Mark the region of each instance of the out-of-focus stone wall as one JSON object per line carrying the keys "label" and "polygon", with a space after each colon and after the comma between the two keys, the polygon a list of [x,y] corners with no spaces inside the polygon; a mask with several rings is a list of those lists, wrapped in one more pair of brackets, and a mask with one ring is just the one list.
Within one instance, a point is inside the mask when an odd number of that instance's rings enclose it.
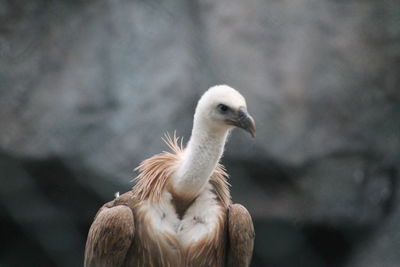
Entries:
{"label": "out-of-focus stone wall", "polygon": [[[399,208],[398,201],[400,152],[400,2],[363,0],[337,1],[319,0],[273,1],[252,0],[248,1],[175,0],[159,1],[98,0],[82,1],[1,1],[0,6],[0,173],[3,186],[0,190],[0,214],[5,236],[17,249],[0,249],[0,266],[25,265],[16,255],[22,250],[30,251],[38,265],[71,266],[80,264],[87,230],[100,203],[111,199],[115,191],[129,191],[134,168],[141,160],[166,149],[159,137],[175,130],[188,141],[195,105],[202,92],[214,84],[227,83],[242,92],[257,123],[257,137],[253,141],[243,132],[235,131],[230,139],[223,160],[230,173],[234,201],[243,203],[253,215],[257,236],[253,266],[360,266],[383,267],[399,266]],[[20,243],[28,239],[26,247]]]}

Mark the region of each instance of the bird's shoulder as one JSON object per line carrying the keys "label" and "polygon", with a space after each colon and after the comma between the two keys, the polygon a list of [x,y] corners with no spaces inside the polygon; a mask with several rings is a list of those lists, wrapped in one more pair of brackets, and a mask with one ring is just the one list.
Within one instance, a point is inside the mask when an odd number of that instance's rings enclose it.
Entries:
{"label": "bird's shoulder", "polygon": [[130,192],[124,194],[112,201],[105,204],[99,209],[89,230],[85,252],[85,267],[94,266],[119,266],[122,264],[126,254],[133,240],[135,229],[132,198]]}
{"label": "bird's shoulder", "polygon": [[251,261],[252,254],[254,245],[255,233],[253,223],[250,214],[247,209],[243,206],[239,204],[231,204],[228,209],[228,234],[229,238],[228,259],[228,266],[249,266]]}

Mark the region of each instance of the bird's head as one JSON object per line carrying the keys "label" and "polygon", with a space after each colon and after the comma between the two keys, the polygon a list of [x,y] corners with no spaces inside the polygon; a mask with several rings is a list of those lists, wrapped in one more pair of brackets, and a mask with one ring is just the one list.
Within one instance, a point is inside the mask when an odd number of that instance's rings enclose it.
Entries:
{"label": "bird's head", "polygon": [[226,85],[217,85],[207,90],[200,99],[197,106],[194,118],[194,120],[202,124],[207,124],[210,128],[215,129],[228,130],[235,127],[241,128],[250,133],[254,138],[256,130],[254,120],[247,110],[246,102],[243,96],[236,90]]}

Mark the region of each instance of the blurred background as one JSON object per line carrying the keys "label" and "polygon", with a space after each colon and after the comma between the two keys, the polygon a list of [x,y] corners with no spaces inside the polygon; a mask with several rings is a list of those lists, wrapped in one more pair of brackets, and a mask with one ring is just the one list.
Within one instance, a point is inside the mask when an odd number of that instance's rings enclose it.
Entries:
{"label": "blurred background", "polygon": [[400,198],[399,194],[400,140],[400,0],[250,0],[246,1],[178,0],[53,0],[0,0],[0,239],[0,266],[81,266],[87,232],[99,206],[113,198],[115,192],[126,192],[133,186],[134,168],[144,159],[167,148],[160,139],[164,133],[175,131],[187,141],[190,135],[193,114],[197,100],[209,86],[224,83],[236,88],[247,98],[248,106],[257,123],[257,137],[253,140],[244,132],[237,130],[231,135],[223,161],[231,176],[233,200],[247,206],[252,215],[256,230],[255,251],[252,266],[289,267],[389,267],[400,266]]}

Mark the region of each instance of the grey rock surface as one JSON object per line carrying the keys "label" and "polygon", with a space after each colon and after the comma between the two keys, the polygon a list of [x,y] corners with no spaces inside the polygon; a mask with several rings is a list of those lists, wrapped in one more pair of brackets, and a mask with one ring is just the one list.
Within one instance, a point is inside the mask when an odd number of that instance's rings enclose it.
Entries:
{"label": "grey rock surface", "polygon": [[[226,83],[240,90],[245,97],[257,123],[257,137],[254,141],[238,130],[231,135],[223,160],[230,173],[234,200],[247,206],[262,232],[265,220],[281,220],[293,226],[287,235],[293,244],[308,244],[314,224],[332,227],[342,234],[346,244],[357,249],[357,255],[339,254],[344,261],[329,265],[331,254],[310,254],[316,266],[341,266],[348,260],[352,266],[362,266],[366,262],[380,262],[380,258],[399,249],[388,239],[400,227],[394,222],[399,206],[395,200],[400,162],[400,3],[394,0],[377,2],[368,0],[330,1],[326,0],[270,1],[253,0],[245,1],[178,0],[156,1],[101,0],[81,1],[3,1],[0,5],[0,150],[7,157],[24,161],[45,162],[56,157],[69,170],[79,185],[95,192],[104,202],[112,197],[111,189],[128,190],[132,184],[133,170],[141,160],[166,149],[160,138],[166,133],[175,131],[187,141],[190,135],[193,112],[198,98],[210,85]],[[256,264],[268,263],[268,259],[262,257],[262,242],[258,241]],[[352,229],[373,235],[367,245],[359,245],[362,239]],[[288,266],[275,259],[274,266]],[[398,257],[393,257],[393,266],[400,263]]]}
{"label": "grey rock surface", "polygon": [[[399,265],[400,259],[399,250],[400,234],[399,230],[400,220],[400,210],[397,204],[390,215],[386,219],[375,231],[370,237],[370,238],[361,244],[357,249],[354,258],[349,262],[347,266],[352,267],[360,267],[364,266],[379,267],[394,267]],[[397,194],[395,201],[396,204],[399,200],[399,197]]]}

